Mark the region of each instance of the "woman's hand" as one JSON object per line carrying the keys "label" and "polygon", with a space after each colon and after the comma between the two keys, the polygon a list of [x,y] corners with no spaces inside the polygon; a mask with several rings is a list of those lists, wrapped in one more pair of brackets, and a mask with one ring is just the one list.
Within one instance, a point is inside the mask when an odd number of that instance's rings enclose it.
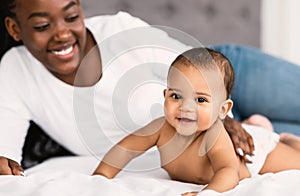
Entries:
{"label": "woman's hand", "polygon": [[13,175],[24,176],[24,171],[22,167],[16,162],[10,159],[4,157],[0,157],[0,175]]}
{"label": "woman's hand", "polygon": [[233,143],[236,153],[237,154],[246,162],[251,163],[251,157],[253,154],[254,148],[254,144],[253,139],[244,129],[241,125],[241,123],[230,117],[226,116],[224,123],[225,128],[227,131]]}

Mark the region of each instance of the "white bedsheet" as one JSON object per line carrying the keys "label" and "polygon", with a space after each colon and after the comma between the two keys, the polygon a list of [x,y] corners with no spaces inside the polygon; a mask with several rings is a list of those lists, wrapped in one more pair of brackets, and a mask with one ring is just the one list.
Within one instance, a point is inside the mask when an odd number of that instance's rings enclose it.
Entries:
{"label": "white bedsheet", "polygon": [[[130,196],[134,195],[153,196],[175,196],[187,191],[197,190],[201,190],[203,186],[175,181],[170,180],[164,170],[158,168],[144,172],[130,172],[122,171],[116,178],[109,180],[103,177],[90,175],[98,164],[99,160],[94,157],[63,157],[52,159],[25,171],[26,177],[8,176],[0,176],[0,196],[19,196],[23,195],[34,196],[65,196],[98,195],[105,196],[114,195]],[[232,190],[221,194],[210,191],[203,195],[225,195],[248,196],[265,195],[280,196],[284,195],[293,196],[300,196],[300,171],[293,170],[272,174],[257,175],[241,181],[239,185]],[[150,153],[147,157],[139,160],[138,164],[148,164],[149,160],[155,160]]]}

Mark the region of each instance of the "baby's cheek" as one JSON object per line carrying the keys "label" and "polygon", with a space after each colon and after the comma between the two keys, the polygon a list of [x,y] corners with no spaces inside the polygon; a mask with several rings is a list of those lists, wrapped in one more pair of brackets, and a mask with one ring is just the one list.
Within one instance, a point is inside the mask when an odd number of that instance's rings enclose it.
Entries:
{"label": "baby's cheek", "polygon": [[212,111],[211,108],[202,108],[198,110],[198,125],[203,127],[210,126],[212,123],[213,116],[216,116],[210,111]]}

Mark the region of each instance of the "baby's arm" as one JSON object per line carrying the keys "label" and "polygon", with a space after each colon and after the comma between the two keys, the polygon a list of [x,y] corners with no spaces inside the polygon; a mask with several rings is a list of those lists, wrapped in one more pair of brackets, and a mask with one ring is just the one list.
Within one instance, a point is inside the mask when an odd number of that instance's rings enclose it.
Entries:
{"label": "baby's arm", "polygon": [[211,129],[213,128],[215,130],[207,130],[210,131],[220,131],[219,135],[213,146],[208,152],[207,156],[209,157],[211,164],[215,174],[209,183],[204,190],[209,189],[219,192],[223,192],[231,189],[235,187],[239,182],[239,162],[234,150],[232,143],[222,123],[220,122],[216,122]]}
{"label": "baby's arm", "polygon": [[94,172],[93,175],[102,175],[108,178],[112,178],[116,176],[127,164],[131,160],[135,157],[141,154],[152,147],[155,146],[159,137],[160,131],[165,121],[164,118],[160,118],[153,121],[144,127],[140,129],[126,137],[117,144],[110,149],[109,152],[105,155],[103,159]]}

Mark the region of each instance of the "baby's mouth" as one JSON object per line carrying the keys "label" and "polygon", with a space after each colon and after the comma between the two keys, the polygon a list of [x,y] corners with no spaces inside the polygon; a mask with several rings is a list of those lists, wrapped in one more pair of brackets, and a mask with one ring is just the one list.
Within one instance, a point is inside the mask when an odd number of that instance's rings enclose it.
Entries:
{"label": "baby's mouth", "polygon": [[187,118],[179,118],[178,117],[179,121],[188,123],[191,122],[195,122],[196,120],[191,119]]}

